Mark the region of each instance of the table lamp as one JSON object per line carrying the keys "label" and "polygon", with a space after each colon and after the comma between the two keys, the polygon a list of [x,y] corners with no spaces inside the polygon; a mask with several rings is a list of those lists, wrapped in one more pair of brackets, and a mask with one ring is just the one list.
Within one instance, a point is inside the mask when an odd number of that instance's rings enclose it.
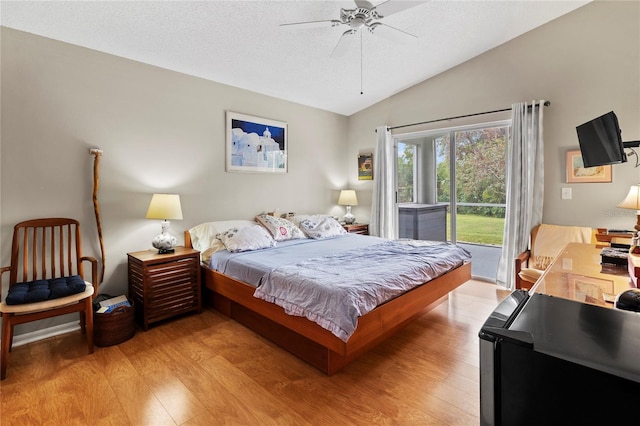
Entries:
{"label": "table lamp", "polygon": [[640,232],[640,184],[631,186],[626,198],[616,207],[636,210],[637,216],[637,222],[634,228],[635,228],[636,232]]}
{"label": "table lamp", "polygon": [[346,213],[343,219],[346,224],[353,224],[355,221],[355,216],[351,212],[351,206],[357,206],[358,204],[357,198],[355,190],[341,190],[339,197],[338,204],[346,206]]}
{"label": "table lamp", "polygon": [[152,240],[153,247],[158,249],[158,254],[174,253],[174,247],[177,243],[177,239],[168,232],[170,223],[167,219],[176,220],[182,220],[183,218],[181,207],[180,198],[178,194],[153,194],[146,216],[147,219],[163,219],[162,225],[162,232]]}

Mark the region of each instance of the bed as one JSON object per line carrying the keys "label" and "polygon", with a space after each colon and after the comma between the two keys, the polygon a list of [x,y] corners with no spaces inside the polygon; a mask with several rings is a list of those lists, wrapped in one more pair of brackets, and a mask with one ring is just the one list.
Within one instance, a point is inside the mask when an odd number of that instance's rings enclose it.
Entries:
{"label": "bed", "polygon": [[[358,315],[353,327],[345,326],[346,332],[339,332],[311,315],[299,312],[291,315],[291,306],[281,303],[277,295],[263,294],[257,298],[257,289],[270,288],[283,293],[279,279],[295,288],[309,280],[309,275],[316,275],[314,268],[326,268],[319,275],[332,275],[331,269],[350,258],[355,259],[351,264],[362,264],[366,267],[355,275],[377,275],[370,268],[375,262],[361,252],[371,253],[376,250],[407,251],[407,244],[411,245],[410,252],[423,250],[422,246],[435,245],[441,250],[456,250],[455,246],[449,244],[406,241],[393,242],[372,237],[336,232],[335,238],[308,238],[314,229],[304,228],[304,235],[282,241],[282,228],[265,227],[275,238],[273,245],[258,250],[234,251],[233,244],[227,248],[218,238],[221,230],[227,227],[227,231],[260,227],[251,221],[227,221],[202,224],[185,232],[185,246],[199,249],[203,253],[202,266],[203,296],[205,301],[220,312],[277,344],[327,374],[332,375],[401,328],[427,309],[436,305],[447,297],[448,293],[471,278],[470,256],[462,249],[460,256],[438,267],[428,266],[429,272],[420,272],[411,279],[415,280],[423,274],[430,276],[404,289],[393,288],[382,302],[378,302]],[[383,269],[389,269],[394,276],[405,276],[405,272],[393,273],[396,262],[390,262]],[[293,271],[299,267],[306,268],[306,275]],[[335,281],[350,281],[348,276]],[[298,277],[299,281],[291,280],[291,275]],[[352,289],[343,290],[350,294]],[[351,268],[337,268],[344,271]]]}

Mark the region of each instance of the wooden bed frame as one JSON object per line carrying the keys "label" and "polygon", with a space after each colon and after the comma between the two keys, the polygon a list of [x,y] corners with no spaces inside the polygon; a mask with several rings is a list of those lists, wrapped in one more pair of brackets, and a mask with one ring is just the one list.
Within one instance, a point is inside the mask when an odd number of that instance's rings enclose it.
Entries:
{"label": "wooden bed frame", "polygon": [[[471,262],[467,263],[433,280],[379,306],[367,314],[359,318],[355,332],[348,341],[344,342],[327,330],[306,318],[288,315],[280,306],[254,297],[255,287],[203,266],[201,272],[203,288],[203,299],[217,310],[289,351],[327,374],[332,375],[388,337],[419,315],[446,299],[448,293],[467,281],[471,278]],[[185,246],[191,248],[191,240],[189,232],[185,230]]]}

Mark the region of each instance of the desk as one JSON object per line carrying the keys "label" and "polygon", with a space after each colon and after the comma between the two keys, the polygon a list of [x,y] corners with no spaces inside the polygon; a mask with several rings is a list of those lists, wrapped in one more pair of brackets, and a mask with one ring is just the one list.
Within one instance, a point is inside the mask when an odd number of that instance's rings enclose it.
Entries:
{"label": "desk", "polygon": [[606,293],[614,295],[635,286],[630,278],[629,269],[625,267],[610,265],[601,265],[600,249],[591,244],[579,243],[571,243],[566,246],[531,289],[531,293],[539,293],[606,307],[613,308],[613,303],[605,302],[603,294]]}

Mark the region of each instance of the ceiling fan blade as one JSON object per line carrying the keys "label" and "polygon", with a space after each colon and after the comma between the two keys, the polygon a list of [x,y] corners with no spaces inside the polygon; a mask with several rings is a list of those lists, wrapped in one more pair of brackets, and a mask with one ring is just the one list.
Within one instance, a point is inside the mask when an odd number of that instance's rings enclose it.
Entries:
{"label": "ceiling fan blade", "polygon": [[363,0],[355,0],[356,6],[359,8],[373,9],[373,6],[369,1]]}
{"label": "ceiling fan blade", "polygon": [[419,38],[415,35],[388,25],[381,22],[377,22],[369,27],[371,33],[377,36],[379,35],[390,40],[404,43],[416,41]]}
{"label": "ceiling fan blade", "polygon": [[336,26],[342,23],[338,20],[322,20],[320,21],[310,21],[304,22],[290,23],[280,24],[280,28],[288,30],[296,29],[319,28],[324,28]]}
{"label": "ceiling fan blade", "polygon": [[332,58],[338,58],[343,57],[355,39],[355,32],[351,30],[347,30],[342,34],[330,56]]}
{"label": "ceiling fan blade", "polygon": [[427,1],[401,1],[387,0],[374,7],[380,17],[385,17],[425,3]]}

